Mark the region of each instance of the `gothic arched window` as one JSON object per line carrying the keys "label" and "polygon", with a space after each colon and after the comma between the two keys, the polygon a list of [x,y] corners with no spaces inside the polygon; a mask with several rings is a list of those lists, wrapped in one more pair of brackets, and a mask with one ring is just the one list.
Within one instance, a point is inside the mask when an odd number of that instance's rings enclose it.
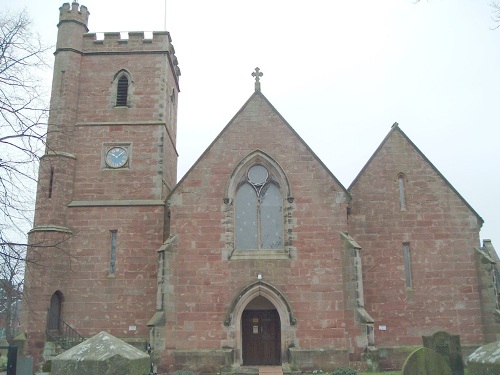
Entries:
{"label": "gothic arched window", "polygon": [[283,238],[283,206],[282,196],[279,185],[273,178],[266,167],[259,164],[255,164],[249,168],[238,187],[235,196],[235,248],[239,250],[248,250],[283,249],[284,245]]}
{"label": "gothic arched window", "polygon": [[117,86],[116,97],[116,106],[127,106],[129,81],[127,76],[123,73],[118,80]]}

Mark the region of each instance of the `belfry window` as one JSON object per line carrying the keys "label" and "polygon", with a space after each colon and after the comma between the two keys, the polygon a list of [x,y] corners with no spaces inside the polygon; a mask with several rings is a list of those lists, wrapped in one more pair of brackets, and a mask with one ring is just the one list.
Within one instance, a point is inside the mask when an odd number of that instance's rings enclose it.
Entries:
{"label": "belfry window", "polygon": [[249,168],[246,174],[237,188],[235,199],[235,246],[237,250],[251,250],[282,249],[284,245],[283,240],[283,219],[282,198],[280,189],[278,184],[270,175],[268,169],[262,165],[256,164]]}
{"label": "belfry window", "polygon": [[117,86],[116,99],[116,106],[127,106],[128,92],[129,81],[126,75],[122,75],[118,80]]}

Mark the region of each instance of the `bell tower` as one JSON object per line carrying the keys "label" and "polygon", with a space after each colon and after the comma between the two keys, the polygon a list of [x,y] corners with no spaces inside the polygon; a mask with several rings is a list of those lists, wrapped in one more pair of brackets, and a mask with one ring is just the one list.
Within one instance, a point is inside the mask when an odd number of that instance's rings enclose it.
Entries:
{"label": "bell tower", "polygon": [[[176,127],[180,72],[169,32],[124,32],[88,33],[89,11],[84,5],[64,3],[60,8],[46,149],[40,163],[34,226],[29,235],[30,244],[25,284],[26,298],[23,320],[29,336],[28,348],[38,363],[47,340],[52,340],[47,330],[49,319],[52,330],[67,323],[85,338],[104,330],[126,340],[140,341],[148,337],[147,322],[156,308],[156,250],[162,245],[167,228],[165,198],[175,184],[177,175]],[[57,318],[51,310],[51,301],[59,301]]]}

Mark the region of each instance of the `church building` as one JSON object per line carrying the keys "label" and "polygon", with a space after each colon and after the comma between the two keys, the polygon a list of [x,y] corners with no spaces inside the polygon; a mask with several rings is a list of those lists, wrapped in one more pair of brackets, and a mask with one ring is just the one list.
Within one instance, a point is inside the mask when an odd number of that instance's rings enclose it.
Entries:
{"label": "church building", "polygon": [[482,219],[395,122],[369,160],[348,188],[344,187],[263,94],[258,67],[253,74],[255,82],[248,99],[191,168],[178,182],[176,144],[180,70],[169,33],[105,33],[103,38],[87,31],[89,12],[84,5],[64,3],[60,9],[46,152],[41,159],[34,226],[29,233],[30,246],[26,271],[23,328],[28,335],[27,350],[39,365],[48,359],[48,348],[62,350],[103,330],[150,353],[159,374],[169,374],[179,370],[215,374],[268,365],[282,366],[285,371],[329,370],[342,366],[399,369],[412,348],[422,345],[422,337],[441,330],[460,337],[463,354],[500,338],[497,316],[496,255],[490,240],[479,243]]}

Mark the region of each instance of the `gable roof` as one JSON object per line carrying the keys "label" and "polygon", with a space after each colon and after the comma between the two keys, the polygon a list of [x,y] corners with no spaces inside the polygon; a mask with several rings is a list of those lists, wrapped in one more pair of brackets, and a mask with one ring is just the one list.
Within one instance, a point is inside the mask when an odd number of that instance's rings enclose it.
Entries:
{"label": "gable roof", "polygon": [[345,194],[351,198],[350,194],[340,181],[339,181],[322,161],[292,127],[261,92],[256,90],[243,105],[240,109],[205,150],[179,181],[170,192],[166,198],[166,202],[170,198],[191,172],[204,157],[212,147],[233,123],[244,110],[247,105],[256,97],[261,97],[264,101],[279,118],[291,131],[295,137],[299,140],[315,159],[327,172],[331,177],[342,189]]}
{"label": "gable roof", "polygon": [[364,173],[375,157],[377,155],[384,145],[394,132],[400,133],[403,137],[430,166],[446,184],[458,197],[480,221],[481,225],[485,222],[482,218],[474,209],[462,196],[444,176],[420,150],[403,131],[399,127],[399,125],[396,121],[392,126],[390,131],[358,174],[352,182],[348,188],[349,193],[359,179]]}

